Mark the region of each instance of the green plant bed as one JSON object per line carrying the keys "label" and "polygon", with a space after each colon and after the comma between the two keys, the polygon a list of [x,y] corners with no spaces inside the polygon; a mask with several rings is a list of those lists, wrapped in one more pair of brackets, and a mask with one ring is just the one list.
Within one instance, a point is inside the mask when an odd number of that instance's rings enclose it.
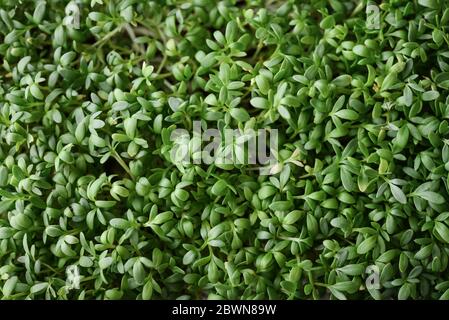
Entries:
{"label": "green plant bed", "polygon": [[[449,209],[448,179],[449,163],[449,4],[445,0],[336,1],[250,1],[144,1],[137,0],[27,1],[0,0],[0,205],[0,299],[448,299]],[[272,162],[206,162],[193,146],[197,128],[208,129],[278,133]],[[181,146],[189,147],[190,161],[180,161]],[[233,149],[237,158],[250,154],[249,148]],[[181,129],[190,136],[172,138]]]}

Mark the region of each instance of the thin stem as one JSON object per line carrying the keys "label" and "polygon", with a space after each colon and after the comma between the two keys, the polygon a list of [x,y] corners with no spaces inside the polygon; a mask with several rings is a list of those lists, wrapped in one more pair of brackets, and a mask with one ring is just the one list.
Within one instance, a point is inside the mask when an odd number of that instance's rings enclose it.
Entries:
{"label": "thin stem", "polygon": [[122,24],[121,24],[114,29],[108,33],[102,38],[95,43],[94,42],[93,47],[97,47],[97,45],[99,49],[100,48],[111,38],[117,33],[120,32],[123,26]]}
{"label": "thin stem", "polygon": [[161,60],[161,63],[158,68],[156,72],[158,74],[162,71],[163,67],[164,67],[167,60],[167,56],[164,51],[162,62]]}
{"label": "thin stem", "polygon": [[139,27],[138,27],[134,29],[135,33],[145,36],[150,36],[148,37],[156,38],[156,35],[151,31],[145,28]]}
{"label": "thin stem", "polygon": [[263,47],[263,41],[261,40],[259,40],[256,50],[251,59],[253,60],[259,55],[260,51]]}
{"label": "thin stem", "polygon": [[134,178],[129,167],[128,166],[119,155],[115,150],[111,152],[111,154],[113,157],[121,166],[127,173],[132,179]]}
{"label": "thin stem", "polygon": [[[145,27],[147,29],[141,28],[136,28],[136,32],[150,36],[154,38],[156,38],[155,34],[154,33],[149,30],[153,28],[155,29],[159,39],[162,43],[164,48],[166,47],[167,40],[164,34],[157,25],[153,26],[148,24],[144,21],[140,20],[138,20],[138,24],[139,23]],[[163,56],[163,58],[156,72],[158,74],[161,72],[165,65],[168,58],[165,52],[166,51],[162,52]]]}
{"label": "thin stem", "polygon": [[[157,25],[156,28],[156,30],[159,36],[163,43],[163,46],[165,49],[166,45],[167,41],[165,36],[163,32],[162,33],[160,29]],[[163,56],[163,58],[160,65],[159,66],[156,73],[160,73],[165,65],[165,64],[167,60],[167,55],[164,49]]]}
{"label": "thin stem", "polygon": [[313,284],[316,286],[323,287],[327,288],[329,286],[327,285],[322,283],[316,282]]}
{"label": "thin stem", "polygon": [[15,298],[24,297],[22,296],[27,296],[28,294],[28,292],[21,292],[23,293],[13,294],[15,295],[11,295],[7,298],[14,300]]}
{"label": "thin stem", "polygon": [[169,73],[162,73],[164,74],[159,74],[154,78],[152,79],[164,79],[171,76],[173,74]]}
{"label": "thin stem", "polygon": [[59,273],[58,271],[53,268],[49,265],[45,263],[41,262],[41,264],[48,268],[50,270],[55,273]]}
{"label": "thin stem", "polygon": [[133,44],[133,46],[140,54],[144,54],[145,52],[144,48],[138,44],[136,40],[136,36],[133,29],[131,28],[129,24],[125,24],[125,28],[127,32],[130,37]]}

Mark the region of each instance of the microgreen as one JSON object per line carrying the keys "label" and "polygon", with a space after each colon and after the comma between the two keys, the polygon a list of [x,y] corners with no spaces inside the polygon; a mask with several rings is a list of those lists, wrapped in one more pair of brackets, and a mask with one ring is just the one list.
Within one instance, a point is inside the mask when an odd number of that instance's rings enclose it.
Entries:
{"label": "microgreen", "polygon": [[[449,7],[444,0],[391,0],[382,2],[342,0],[320,1],[205,1],[58,0],[20,1],[1,0],[0,5],[0,153],[0,298],[5,299],[368,299],[449,299],[448,263],[449,251],[449,123]],[[193,133],[196,122],[205,129],[229,130],[270,130],[279,132],[276,164],[264,175],[245,162],[226,164],[207,162],[178,163],[173,159],[171,134],[178,128]],[[196,136],[184,143],[193,148]],[[203,155],[192,152],[193,161]],[[237,156],[246,155],[243,147]]]}

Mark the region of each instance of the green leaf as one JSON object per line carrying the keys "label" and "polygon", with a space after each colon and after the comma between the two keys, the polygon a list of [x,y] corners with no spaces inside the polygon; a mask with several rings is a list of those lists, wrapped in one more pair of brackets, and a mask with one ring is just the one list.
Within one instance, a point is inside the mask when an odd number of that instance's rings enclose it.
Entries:
{"label": "green leaf", "polygon": [[263,95],[267,95],[270,88],[270,86],[269,79],[262,75],[257,75],[255,78],[256,83],[260,91]]}
{"label": "green leaf", "polygon": [[15,288],[18,281],[18,277],[16,276],[12,276],[12,277],[5,281],[5,282],[2,289],[3,296],[7,298],[13,293]]}
{"label": "green leaf", "polygon": [[261,200],[263,200],[270,197],[275,194],[276,194],[277,190],[276,188],[270,185],[265,185],[260,188],[258,192],[258,195]]}
{"label": "green leaf", "polygon": [[334,114],[338,117],[342,119],[351,120],[356,120],[358,119],[358,115],[355,111],[346,109],[343,109],[338,111]]}
{"label": "green leaf", "polygon": [[103,270],[108,268],[112,265],[113,261],[112,257],[105,257],[99,260],[99,268]]}
{"label": "green leaf", "polygon": [[65,233],[57,226],[51,225],[50,225],[45,228],[45,232],[48,236],[53,237],[59,237]]}
{"label": "green leaf", "polygon": [[444,223],[440,222],[436,221],[438,222],[435,222],[434,231],[447,243],[449,243],[449,229]]}
{"label": "green leaf", "polygon": [[173,213],[168,211],[158,214],[151,222],[151,223],[156,224],[162,224],[168,221],[173,218]]}
{"label": "green leaf", "polygon": [[407,203],[407,199],[403,191],[397,186],[391,183],[389,185],[393,196],[398,202],[402,204],[406,204]]}
{"label": "green leaf", "polygon": [[329,287],[329,289],[333,296],[334,296],[339,300],[347,300],[346,296],[343,293],[332,287]]}
{"label": "green leaf", "polygon": [[72,51],[70,52],[68,52],[62,55],[60,59],[60,62],[62,66],[68,66],[76,57],[76,53]]}
{"label": "green leaf", "polygon": [[331,15],[330,15],[321,20],[320,24],[320,28],[325,29],[329,29],[335,26],[335,20],[333,16]]}
{"label": "green leaf", "polygon": [[14,202],[14,200],[2,200],[4,201],[0,201],[0,213],[8,212],[9,209]]}
{"label": "green leaf", "polygon": [[413,93],[409,86],[405,86],[404,89],[404,101],[406,105],[406,106],[410,107],[412,105],[413,101]]}
{"label": "green leaf", "polygon": [[147,281],[144,286],[142,292],[142,299],[145,300],[150,300],[152,297],[153,292],[153,288],[151,280],[147,280]]}
{"label": "green leaf", "polygon": [[439,300],[449,300],[449,288],[440,296]]}
{"label": "green leaf", "polygon": [[398,153],[402,151],[407,145],[409,138],[409,130],[407,126],[405,125],[399,129],[399,130],[394,140],[393,141],[393,149],[395,153]]}
{"label": "green leaf", "polygon": [[46,8],[46,2],[44,1],[38,1],[35,8],[33,15],[33,19],[35,22],[39,24],[42,20],[45,14]]}
{"label": "green leaf", "polygon": [[30,293],[34,294],[38,294],[41,293],[48,288],[48,283],[38,283],[34,285],[30,288]]}
{"label": "green leaf", "polygon": [[376,245],[377,243],[377,236],[370,236],[360,243],[357,247],[357,253],[360,254],[365,254],[372,250]]}
{"label": "green leaf", "polygon": [[226,25],[225,37],[228,43],[232,43],[235,39],[237,34],[238,28],[237,24],[235,21],[231,20],[232,21],[228,22],[227,27]]}
{"label": "green leaf", "polygon": [[111,219],[110,222],[109,222],[112,227],[119,229],[126,230],[128,227],[129,229],[130,224],[127,220],[120,218],[113,218],[115,219]]}
{"label": "green leaf", "polygon": [[357,282],[349,281],[343,281],[341,282],[337,282],[336,284],[332,285],[332,289],[339,291],[342,291],[350,293],[355,291],[358,289],[359,285]]}
{"label": "green leaf", "polygon": [[406,284],[402,285],[399,291],[398,295],[398,299],[401,300],[407,300],[410,296],[411,292],[410,285],[408,283],[404,283]]}
{"label": "green leaf", "polygon": [[347,265],[338,269],[341,273],[342,272],[347,275],[352,276],[356,276],[364,274],[365,270],[365,268],[363,264],[351,264]]}
{"label": "green leaf", "polygon": [[362,45],[356,45],[355,47],[354,45],[353,51],[356,55],[364,57],[369,57],[370,53],[369,49],[366,46]]}
{"label": "green leaf", "polygon": [[124,9],[120,11],[120,16],[127,22],[131,22],[133,17],[133,7],[131,6],[129,6]]}
{"label": "green leaf", "polygon": [[129,103],[125,101],[116,101],[112,106],[112,110],[117,111],[121,111],[125,110],[129,107]]}
{"label": "green leaf", "polygon": [[435,91],[427,91],[422,94],[422,97],[423,101],[432,101],[438,99],[439,95],[440,95],[439,92]]}
{"label": "green leaf", "polygon": [[349,75],[341,75],[332,80],[332,83],[338,87],[346,87],[350,85],[352,80],[352,77]]}
{"label": "green leaf", "polygon": [[443,196],[442,196],[438,193],[431,191],[420,191],[416,192],[415,190],[414,195],[419,197],[432,203],[438,204],[442,204],[445,203],[445,200]]}
{"label": "green leaf", "polygon": [[139,284],[143,284],[145,279],[146,274],[143,266],[141,262],[140,261],[136,261],[133,266],[133,276],[135,281]]}
{"label": "green leaf", "polygon": [[43,100],[44,98],[44,96],[41,91],[37,84],[33,83],[30,87],[30,92],[32,96],[39,100]]}
{"label": "green leaf", "polygon": [[227,185],[225,181],[223,180],[220,180],[216,181],[211,190],[212,194],[216,195],[217,196],[222,196],[226,193],[227,189]]}
{"label": "green leaf", "polygon": [[295,210],[293,211],[292,211],[286,215],[283,221],[284,224],[288,224],[289,225],[293,224],[301,218],[302,218],[304,214],[300,211],[299,210]]}
{"label": "green leaf", "polygon": [[340,171],[340,175],[343,187],[344,187],[346,191],[351,192],[353,191],[355,187],[355,183],[351,174],[345,167],[341,167]]}
{"label": "green leaf", "polygon": [[278,201],[271,203],[269,206],[270,209],[274,211],[286,211],[290,209],[291,207],[291,202],[287,201]]}
{"label": "green leaf", "polygon": [[16,232],[13,228],[5,227],[1,227],[0,230],[0,240],[4,239],[8,239],[12,237],[15,233]]}
{"label": "green leaf", "polygon": [[282,105],[281,105],[278,107],[278,111],[281,116],[282,117],[287,120],[291,119],[291,117],[290,113],[287,108],[288,107],[286,107]]}
{"label": "green leaf", "polygon": [[391,73],[389,73],[384,79],[381,86],[381,91],[386,91],[390,89],[391,89],[392,86],[397,83],[397,74],[393,72]]}
{"label": "green leaf", "polygon": [[268,102],[265,98],[259,97],[255,97],[250,100],[251,105],[256,108],[261,109],[267,109],[268,107]]}
{"label": "green leaf", "polygon": [[188,265],[192,263],[193,263],[194,259],[195,261],[196,256],[194,251],[190,250],[184,255],[183,259],[183,263],[184,265]]}
{"label": "green leaf", "polygon": [[248,113],[245,109],[241,108],[234,108],[230,110],[230,113],[232,117],[240,122],[244,122],[248,121],[250,117]]}
{"label": "green leaf", "polygon": [[419,5],[429,8],[436,9],[438,8],[438,4],[437,4],[436,0],[418,0]]}

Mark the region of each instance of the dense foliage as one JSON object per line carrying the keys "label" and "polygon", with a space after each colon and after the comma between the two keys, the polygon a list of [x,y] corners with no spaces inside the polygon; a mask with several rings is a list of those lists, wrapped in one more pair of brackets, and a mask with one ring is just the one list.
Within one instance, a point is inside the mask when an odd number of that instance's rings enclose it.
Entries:
{"label": "dense foliage", "polygon": [[[255,0],[192,1],[90,0],[71,2],[56,0],[0,0],[0,145],[0,297],[6,299],[220,299],[390,299],[449,299],[448,263],[449,225],[448,186],[449,156],[449,6],[446,0],[388,0],[378,4],[352,0],[263,1]],[[192,122],[200,120],[210,128],[271,128],[280,130],[278,164],[269,175],[262,175],[250,165],[180,164],[172,160],[170,133],[176,128],[192,129]],[[69,266],[77,266],[81,278],[78,290],[67,282]],[[367,26],[367,5],[379,10],[379,26]],[[79,9],[79,26],[66,19],[68,6],[76,4]],[[378,272],[379,287],[367,288],[366,279]]]}

